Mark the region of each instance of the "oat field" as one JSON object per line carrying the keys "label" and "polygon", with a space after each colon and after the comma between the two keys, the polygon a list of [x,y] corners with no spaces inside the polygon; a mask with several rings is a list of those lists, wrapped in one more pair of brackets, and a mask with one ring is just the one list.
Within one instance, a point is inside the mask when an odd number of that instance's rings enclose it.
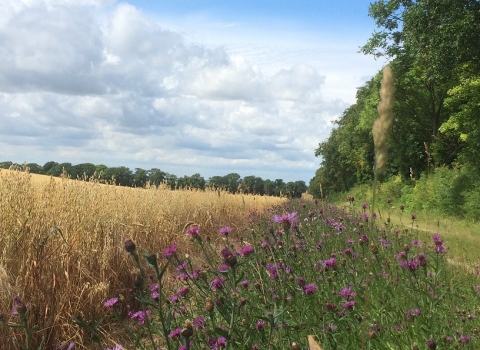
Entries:
{"label": "oat field", "polygon": [[[122,296],[127,294],[133,275],[132,266],[122,248],[125,237],[131,237],[139,246],[160,251],[174,242],[180,243],[188,238],[184,235],[185,226],[199,224],[204,235],[214,240],[218,239],[218,228],[228,226],[239,232],[248,225],[249,213],[264,212],[266,208],[281,204],[284,199],[239,194],[234,195],[221,191],[172,191],[163,187],[142,189],[119,187],[101,184],[95,181],[78,181],[34,175],[22,171],[0,170],[0,291],[0,306],[1,322],[8,323],[11,317],[12,296],[19,295],[29,307],[29,321],[39,327],[33,331],[31,343],[39,345],[43,338],[45,348],[56,348],[58,341],[74,341],[82,344],[84,335],[72,320],[75,316],[85,319],[102,318],[104,310],[101,303],[113,295]],[[1,326],[0,339],[9,339],[6,343],[2,341],[2,349],[15,349],[15,334],[22,338],[22,332],[15,333]],[[186,251],[190,245],[179,244],[184,250],[179,253],[195,257],[197,251]],[[109,337],[122,337],[114,330],[105,329]]]}

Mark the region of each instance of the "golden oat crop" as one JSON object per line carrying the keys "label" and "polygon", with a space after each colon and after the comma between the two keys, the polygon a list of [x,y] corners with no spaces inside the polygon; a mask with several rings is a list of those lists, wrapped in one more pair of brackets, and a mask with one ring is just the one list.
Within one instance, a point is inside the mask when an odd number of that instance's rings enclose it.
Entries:
{"label": "golden oat crop", "polygon": [[[111,186],[92,181],[76,181],[29,174],[28,172],[0,170],[0,290],[0,312],[8,322],[13,295],[19,295],[29,306],[29,322],[40,326],[34,335],[34,344],[39,344],[41,337],[45,338],[46,348],[51,348],[59,341],[68,340],[84,344],[87,337],[71,320],[80,315],[83,319],[101,318],[103,314],[102,302],[113,296],[128,295],[132,284],[131,262],[123,249],[124,238],[131,237],[139,248],[152,253],[161,251],[174,242],[179,243],[180,253],[195,256],[196,251],[189,251],[184,228],[187,223],[199,223],[203,235],[215,240],[219,239],[218,228],[231,225],[238,234],[247,226],[249,213],[253,211],[263,212],[265,208],[280,204],[283,200],[278,198],[247,195],[235,195],[220,191],[192,191],[188,190],[172,191],[164,187],[140,189]],[[0,339],[10,339],[8,344],[2,343],[2,349],[12,349],[11,336],[7,337],[6,328],[0,328]],[[115,336],[115,329],[102,329],[111,336]],[[20,330],[14,337],[22,337]]]}

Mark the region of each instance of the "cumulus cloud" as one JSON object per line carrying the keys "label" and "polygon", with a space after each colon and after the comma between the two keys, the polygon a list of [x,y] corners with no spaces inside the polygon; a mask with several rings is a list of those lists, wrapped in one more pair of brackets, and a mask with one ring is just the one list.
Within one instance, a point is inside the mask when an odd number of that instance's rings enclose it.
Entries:
{"label": "cumulus cloud", "polygon": [[124,3],[112,5],[112,1],[91,0],[75,1],[6,0],[0,6],[3,15],[0,21],[0,131],[5,160],[36,162],[40,163],[50,160],[77,162],[86,161],[116,165],[158,167],[173,173],[183,170],[190,173],[199,172],[207,177],[232,172],[250,171],[261,176],[281,178],[283,171],[299,170],[298,179],[309,180],[318,164],[312,153],[319,141],[328,136],[331,127],[329,121],[337,117],[346,106],[344,101],[325,99],[323,91],[326,77],[310,65],[300,63],[268,75],[238,52],[231,54],[223,47],[207,47],[199,43],[188,42],[182,34],[169,30],[131,5]]}

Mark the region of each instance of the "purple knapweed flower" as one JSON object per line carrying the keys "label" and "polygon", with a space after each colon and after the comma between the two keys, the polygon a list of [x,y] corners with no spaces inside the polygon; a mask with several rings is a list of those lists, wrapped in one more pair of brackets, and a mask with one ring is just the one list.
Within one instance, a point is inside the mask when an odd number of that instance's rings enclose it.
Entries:
{"label": "purple knapweed flower", "polygon": [[225,278],[223,277],[216,277],[211,283],[211,289],[214,291],[223,289],[224,286],[223,283],[225,280]]}
{"label": "purple knapweed flower", "polygon": [[176,279],[184,281],[188,279],[189,277],[189,275],[185,273],[182,273],[178,275],[177,274]]}
{"label": "purple knapweed flower", "polygon": [[119,299],[118,297],[115,297],[110,299],[106,301],[105,301],[103,305],[106,307],[112,307],[117,303]]}
{"label": "purple knapweed flower", "polygon": [[315,285],[310,283],[305,286],[303,293],[304,295],[308,295],[312,294],[316,291],[318,290],[318,286]]}
{"label": "purple knapweed flower", "polygon": [[238,254],[242,256],[247,256],[253,253],[254,251],[253,247],[250,245],[248,245],[243,248],[237,251]]}
{"label": "purple knapweed flower", "polygon": [[420,247],[420,243],[418,239],[417,241],[416,239],[412,241],[411,240],[411,245],[416,247]]}
{"label": "purple knapweed flower", "polygon": [[437,253],[442,253],[446,251],[443,240],[441,240],[439,234],[435,233],[437,234],[434,234],[433,239],[435,245],[435,249]]}
{"label": "purple knapweed flower", "polygon": [[302,276],[298,276],[296,279],[297,284],[300,286],[305,286],[306,282],[304,277]]}
{"label": "purple knapweed flower", "polygon": [[13,302],[14,302],[12,311],[10,313],[13,315],[25,315],[25,314],[27,311],[27,305],[25,304],[24,303],[19,296],[14,296],[13,298]]}
{"label": "purple knapweed flower", "polygon": [[189,290],[189,288],[188,287],[184,287],[180,289],[176,292],[177,297],[178,296],[184,296],[188,294]]}
{"label": "purple knapweed flower", "polygon": [[179,264],[176,268],[177,271],[184,271],[187,265],[188,265],[188,261],[184,261],[183,263]]}
{"label": "purple knapweed flower", "polygon": [[179,328],[177,328],[171,332],[168,336],[170,339],[178,339],[180,337],[181,333],[182,330]]}
{"label": "purple knapweed flower", "polygon": [[293,213],[288,213],[282,216],[278,215],[275,215],[272,217],[272,221],[282,224],[285,230],[295,226],[298,222],[297,213],[295,212],[291,212]]}
{"label": "purple knapweed flower", "polygon": [[219,229],[219,233],[224,234],[222,235],[228,236],[229,232],[233,231],[232,230],[232,228],[228,226],[227,227],[223,227]]}
{"label": "purple knapweed flower", "polygon": [[458,342],[461,343],[469,343],[471,338],[469,337],[471,336],[465,335],[461,335],[463,336],[459,337]]}
{"label": "purple knapweed flower", "polygon": [[240,285],[244,287],[248,287],[249,283],[249,282],[248,280],[244,280],[244,281],[239,282],[239,286]]}
{"label": "purple knapweed flower", "polygon": [[197,235],[198,235],[199,231],[200,231],[200,227],[199,226],[195,226],[187,230],[187,234],[193,237]]}
{"label": "purple knapweed flower", "polygon": [[263,331],[266,324],[266,321],[264,320],[259,320],[256,325],[256,329],[259,331]]}
{"label": "purple knapweed flower", "polygon": [[433,339],[429,339],[425,342],[427,343],[427,347],[432,350],[435,350],[437,346],[436,347],[436,343]]}
{"label": "purple knapweed flower", "polygon": [[171,247],[167,248],[163,251],[163,257],[167,258],[174,254],[176,252],[177,248],[177,244],[173,244]]}
{"label": "purple knapweed flower", "polygon": [[425,254],[421,253],[418,254],[418,259],[420,263],[420,266],[424,267],[427,266],[428,263],[426,258]]}
{"label": "purple knapweed flower", "polygon": [[221,251],[222,259],[223,257],[223,262],[227,265],[231,267],[235,266],[237,264],[237,260],[236,255],[230,248],[226,247],[224,247]]}
{"label": "purple knapweed flower", "polygon": [[225,264],[223,264],[219,266],[217,270],[217,271],[221,272],[226,271],[230,268]]}
{"label": "purple knapweed flower", "polygon": [[115,347],[111,348],[106,348],[103,350],[123,350],[123,347],[121,345],[117,344],[116,343]]}
{"label": "purple knapweed flower", "polygon": [[339,295],[344,298],[344,299],[349,300],[355,297],[356,293],[354,292],[350,286],[347,287],[341,290],[338,294]]}
{"label": "purple knapweed flower", "polygon": [[198,330],[200,330],[204,328],[205,324],[206,321],[204,316],[200,316],[193,320],[193,326]]}
{"label": "purple knapweed flower", "polygon": [[409,321],[413,320],[413,317],[416,316],[420,315],[421,312],[420,309],[416,308],[409,310],[406,312],[407,320]]}
{"label": "purple knapweed flower", "polygon": [[69,342],[71,343],[65,342],[57,344],[57,349],[60,350],[70,350],[74,348],[75,344],[74,342]]}
{"label": "purple knapweed flower", "polygon": [[207,343],[210,348],[210,349],[217,350],[225,347],[227,343],[227,339],[224,337],[219,337],[217,340],[210,338],[211,339],[207,339]]}
{"label": "purple knapweed flower", "polygon": [[141,311],[134,312],[136,313],[129,312],[129,314],[128,314],[131,319],[137,319],[137,320],[141,326],[142,325],[144,324],[146,319],[150,319],[151,318],[151,314],[150,310],[144,311],[146,312],[139,310]]}

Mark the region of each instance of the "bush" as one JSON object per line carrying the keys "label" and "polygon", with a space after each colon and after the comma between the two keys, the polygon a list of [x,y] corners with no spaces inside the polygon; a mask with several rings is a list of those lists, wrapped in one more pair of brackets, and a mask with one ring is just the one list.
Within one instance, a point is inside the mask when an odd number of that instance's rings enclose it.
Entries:
{"label": "bush", "polygon": [[474,222],[480,221],[480,181],[477,181],[473,186],[472,190],[466,191],[464,192],[465,201],[462,207],[466,217]]}

